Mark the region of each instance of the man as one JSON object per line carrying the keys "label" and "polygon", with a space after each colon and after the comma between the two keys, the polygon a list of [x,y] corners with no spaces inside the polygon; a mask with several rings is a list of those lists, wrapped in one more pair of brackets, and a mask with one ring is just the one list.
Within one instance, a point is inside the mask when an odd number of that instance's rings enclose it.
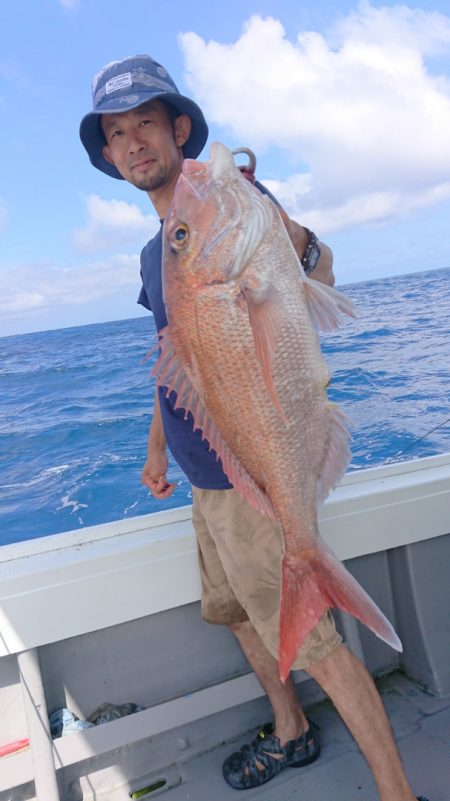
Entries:
{"label": "man", "polygon": [[[193,485],[193,520],[197,537],[202,585],[202,615],[211,622],[226,624],[232,629],[273,706],[275,725],[264,727],[250,745],[231,755],[222,766],[225,780],[238,790],[265,783],[286,767],[300,767],[317,759],[320,751],[318,731],[300,708],[291,678],[284,685],[279,681],[276,656],[281,550],[279,532],[272,522],[252,509],[232,487],[215,456],[181,410],[174,410],[174,395],[166,396],[162,388],[155,400],[155,410],[149,433],[147,460],[141,478],[156,498],[168,498],[174,487],[167,480],[167,445]],[[181,95],[165,69],[148,56],[137,56],[110,63],[98,73],[93,82],[93,110],[81,121],[80,136],[92,163],[109,176],[126,180],[146,193],[162,221],[167,213],[184,158],[197,158],[207,140],[208,129],[201,109],[190,99]],[[402,767],[387,717],[373,682],[365,667],[346,649],[336,631],[330,613],[326,613],[301,647],[293,667],[306,669],[330,697],[355,738],[373,772],[381,801],[416,801]],[[138,301],[153,312],[158,331],[167,324],[161,285],[161,230],[145,247],[141,256],[142,289]],[[334,283],[331,251],[310,232],[292,221],[279,209],[306,273],[330,285]],[[257,567],[251,571],[236,571],[236,565],[249,563]],[[247,534],[256,531],[257,547],[253,547]]]}

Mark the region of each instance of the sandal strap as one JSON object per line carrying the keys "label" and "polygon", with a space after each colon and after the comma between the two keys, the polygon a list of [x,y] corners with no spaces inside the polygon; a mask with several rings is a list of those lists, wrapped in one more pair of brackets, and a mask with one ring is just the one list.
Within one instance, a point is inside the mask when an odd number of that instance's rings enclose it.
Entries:
{"label": "sandal strap", "polygon": [[242,746],[240,750],[230,755],[223,765],[223,774],[226,781],[236,789],[245,789],[261,785],[268,781],[287,766],[298,767],[313,761],[320,754],[320,746],[317,734],[313,730],[313,724],[309,720],[309,729],[297,739],[289,741],[282,747],[279,738],[273,734],[274,728],[272,724],[267,724],[259,729],[255,739],[250,743]]}
{"label": "sandal strap", "polygon": [[279,740],[271,735],[265,727],[258,731],[256,738],[250,743],[242,746],[240,750],[232,754],[225,762],[223,768],[223,774],[226,781],[235,788],[245,789],[261,785],[273,778],[286,764],[286,758],[279,744]]}

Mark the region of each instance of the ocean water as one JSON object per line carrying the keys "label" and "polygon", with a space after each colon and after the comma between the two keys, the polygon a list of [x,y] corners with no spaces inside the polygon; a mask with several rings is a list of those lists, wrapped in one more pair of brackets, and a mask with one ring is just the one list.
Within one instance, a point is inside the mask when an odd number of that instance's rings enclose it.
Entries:
{"label": "ocean water", "polygon": [[[168,476],[179,485],[172,497],[164,502],[155,501],[139,481],[145,455],[148,428],[153,410],[153,382],[150,377],[151,361],[143,361],[156,336],[152,317],[0,338],[0,545],[20,541],[191,503],[191,492],[187,480],[172,460]],[[352,457],[350,471],[450,451],[450,268],[401,276],[341,287],[357,304],[359,317],[338,331],[323,338],[323,348],[332,373],[330,395],[352,419],[351,438]]]}

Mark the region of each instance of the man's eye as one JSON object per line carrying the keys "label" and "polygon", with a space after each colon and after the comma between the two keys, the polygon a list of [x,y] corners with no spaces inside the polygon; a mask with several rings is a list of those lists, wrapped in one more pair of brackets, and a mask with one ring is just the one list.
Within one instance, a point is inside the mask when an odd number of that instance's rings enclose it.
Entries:
{"label": "man's eye", "polygon": [[114,138],[120,136],[122,132],[119,130],[115,130],[110,134],[111,138]]}

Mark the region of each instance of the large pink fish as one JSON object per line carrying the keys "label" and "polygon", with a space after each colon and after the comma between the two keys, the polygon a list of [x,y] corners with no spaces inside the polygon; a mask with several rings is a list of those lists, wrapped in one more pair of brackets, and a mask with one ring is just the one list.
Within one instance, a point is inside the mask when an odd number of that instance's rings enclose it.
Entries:
{"label": "large pink fish", "polygon": [[169,324],[161,337],[161,354],[155,370],[159,384],[177,392],[178,406],[192,412],[197,427],[217,454],[232,485],[256,508],[279,524],[284,538],[278,668],[284,681],[303,641],[328,607],[338,607],[356,616],[391,646],[401,651],[399,639],[384,615],[319,537],[316,508],[343,474],[349,459],[348,436],[344,414],[327,397],[329,374],[320,350],[316,329],[331,330],[342,323],[344,315],[354,315],[351,303],[343,295],[305,276],[275,204],[243,178],[229,150],[216,142],[208,162],[185,161],[164,226],[163,289]]}

